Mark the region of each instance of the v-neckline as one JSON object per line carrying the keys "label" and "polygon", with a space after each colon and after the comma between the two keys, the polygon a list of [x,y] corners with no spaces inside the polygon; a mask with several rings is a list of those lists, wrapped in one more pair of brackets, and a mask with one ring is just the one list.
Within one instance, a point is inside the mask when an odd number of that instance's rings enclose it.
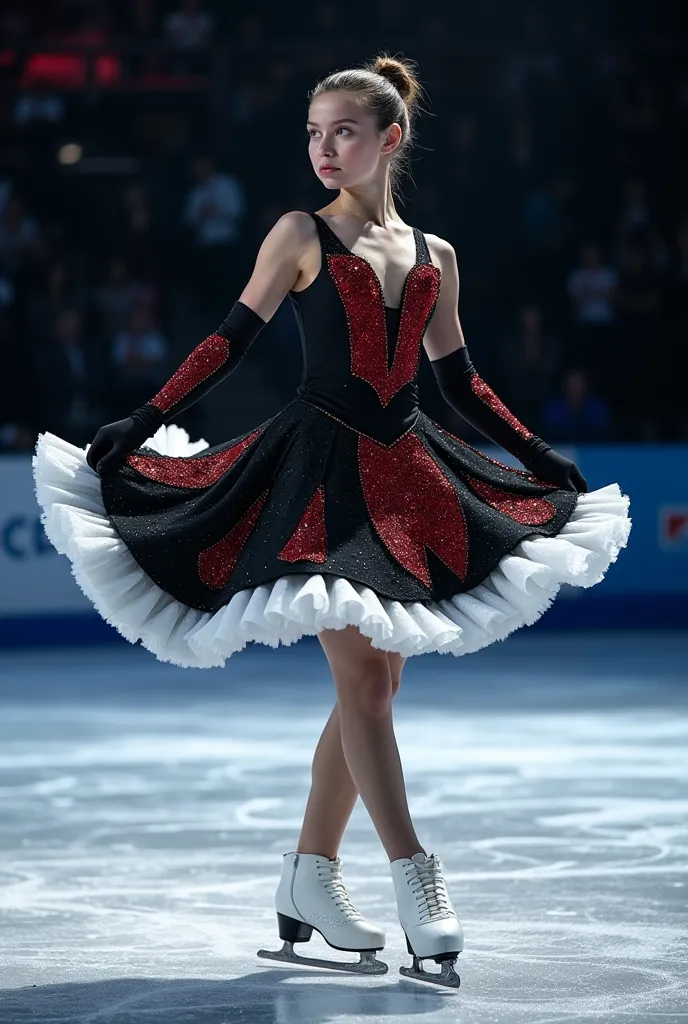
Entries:
{"label": "v-neckline", "polygon": [[350,255],[366,263],[376,281],[384,309],[388,311],[401,314],[404,308],[407,286],[410,278],[415,268],[423,263],[418,237],[418,228],[412,227],[416,249],[416,259],[406,276],[402,287],[401,304],[396,307],[388,306],[384,301],[384,291],[381,280],[369,260],[360,254],[353,251],[344,243],[320,214],[312,213],[318,219],[332,235],[336,241]]}

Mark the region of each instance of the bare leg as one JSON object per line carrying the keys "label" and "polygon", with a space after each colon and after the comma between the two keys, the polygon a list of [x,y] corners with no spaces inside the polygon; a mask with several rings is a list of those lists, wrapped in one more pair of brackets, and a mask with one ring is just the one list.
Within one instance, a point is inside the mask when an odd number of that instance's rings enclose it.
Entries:
{"label": "bare leg", "polygon": [[[336,702],[315,750],[312,768],[312,784],[306,807],[303,824],[296,850],[301,853],[317,853],[333,860],[337,855],[343,834],[358,797],[358,791],[349,771],[342,747],[339,711],[339,706]],[[395,652],[386,652],[392,681],[392,698],[398,690],[405,658]]]}
{"label": "bare leg", "polygon": [[337,691],[342,749],[352,779],[365,804],[390,860],[406,857],[423,850],[410,818],[401,764],[392,721],[392,687],[390,666],[385,652],[372,647],[369,640],[352,625],[340,630],[324,630],[318,635],[331,667]]}

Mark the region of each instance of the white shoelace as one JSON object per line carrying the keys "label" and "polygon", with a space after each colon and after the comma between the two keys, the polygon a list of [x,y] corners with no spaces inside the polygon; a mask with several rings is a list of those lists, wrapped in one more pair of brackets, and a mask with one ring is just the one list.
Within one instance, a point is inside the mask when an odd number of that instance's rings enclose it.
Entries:
{"label": "white shoelace", "polygon": [[[342,880],[340,872],[340,866],[338,862],[328,864],[330,875],[329,879],[322,881],[325,887],[340,908],[349,919],[355,918],[362,919],[362,915],[356,909],[353,905]],[[321,879],[323,875],[319,872]]]}
{"label": "white shoelace", "polygon": [[[424,922],[454,917],[455,913],[451,907],[445,883],[440,872],[440,865],[432,854],[422,866],[414,863],[415,879],[409,883],[416,894],[416,899],[422,902],[421,911],[421,921]],[[417,881],[420,885],[413,885]]]}

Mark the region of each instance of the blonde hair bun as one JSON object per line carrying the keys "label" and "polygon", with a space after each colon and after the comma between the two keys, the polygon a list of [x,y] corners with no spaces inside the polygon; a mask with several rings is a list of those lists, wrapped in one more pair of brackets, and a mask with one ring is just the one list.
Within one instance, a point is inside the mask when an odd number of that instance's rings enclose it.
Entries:
{"label": "blonde hair bun", "polygon": [[414,64],[404,59],[400,59],[384,54],[375,58],[369,69],[390,81],[398,91],[407,106],[413,105],[421,89],[420,83],[416,76]]}

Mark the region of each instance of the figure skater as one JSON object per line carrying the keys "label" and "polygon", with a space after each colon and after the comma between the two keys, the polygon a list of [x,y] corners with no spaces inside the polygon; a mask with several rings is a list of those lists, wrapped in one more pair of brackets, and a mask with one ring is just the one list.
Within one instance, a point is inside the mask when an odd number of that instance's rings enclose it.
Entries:
{"label": "figure skater", "polygon": [[[47,432],[39,437],[33,466],[46,532],[57,550],[69,555],[77,581],[103,617],[132,642],[139,641],[160,659],[182,666],[217,667],[251,641],[276,647],[316,633],[333,674],[337,701],[314,754],[310,793],[296,850],[285,854],[275,900],[282,951],[260,956],[370,974],[388,970],[374,955],[385,945],[385,932],[355,910],[344,886],[337,850],[359,793],[390,861],[399,917],[414,964],[400,973],[451,987],[460,983],[454,967],[464,939],[436,854],[427,854],[412,824],[391,716],[406,657],[434,651],[460,656],[478,650],[539,619],[564,582],[586,588],[598,583],[629,537],[628,499],[615,482],[591,493],[579,469],[519,422],[476,371],[469,357],[458,316],[459,274],[452,244],[404,223],[394,204],[398,175],[409,154],[420,87],[412,62],[384,54],[358,68],[334,73],[319,83],[308,97],[308,153],[317,179],[337,196],[317,213],[290,211],[281,216],[260,246],[253,274],[224,322],[191,353],[157,395],[126,418],[102,427],[85,451]],[[270,419],[212,449],[169,422],[233,371],[287,294],[291,300],[303,344],[304,374],[295,398]],[[485,436],[514,455],[525,468],[511,468],[484,455],[430,419],[418,406],[417,376],[422,343],[446,401]],[[359,963],[298,958],[292,945],[309,940],[314,928],[336,949],[360,952]],[[439,973],[422,970],[426,957],[442,965]]]}

